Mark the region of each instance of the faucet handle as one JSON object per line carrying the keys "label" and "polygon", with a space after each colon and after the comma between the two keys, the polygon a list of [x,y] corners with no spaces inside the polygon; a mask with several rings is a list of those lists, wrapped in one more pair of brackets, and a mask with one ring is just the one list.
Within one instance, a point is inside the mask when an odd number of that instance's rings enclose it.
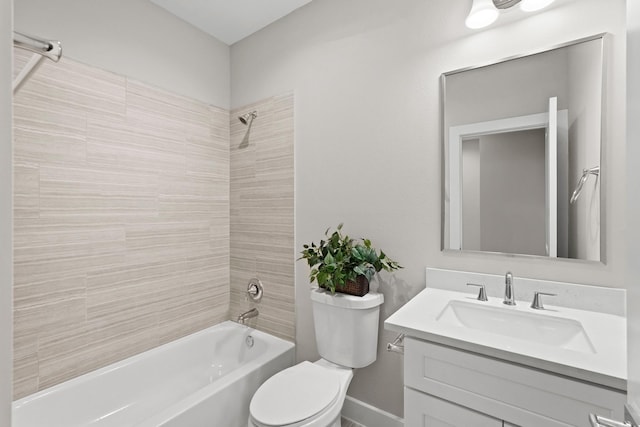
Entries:
{"label": "faucet handle", "polygon": [[557,294],[552,293],[548,293],[536,291],[534,295],[533,301],[530,307],[534,309],[541,310],[545,309],[544,308],[541,297],[542,295],[551,296],[557,296]]}
{"label": "faucet handle", "polygon": [[467,286],[479,287],[479,293],[477,299],[477,300],[482,301],[488,301],[488,299],[486,293],[485,285],[479,284],[467,283]]}

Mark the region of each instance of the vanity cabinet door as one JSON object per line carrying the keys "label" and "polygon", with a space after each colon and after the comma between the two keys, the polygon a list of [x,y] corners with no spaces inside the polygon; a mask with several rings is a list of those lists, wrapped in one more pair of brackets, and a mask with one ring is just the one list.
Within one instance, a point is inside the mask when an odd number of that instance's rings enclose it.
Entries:
{"label": "vanity cabinet door", "polygon": [[415,390],[405,387],[404,398],[405,396],[405,427],[503,427],[502,421],[455,404]]}
{"label": "vanity cabinet door", "polygon": [[616,391],[542,371],[442,345],[405,337],[405,386],[490,415],[499,419],[508,420],[524,427],[589,427],[588,413],[597,413],[612,419],[624,419],[623,409],[626,398],[625,393]]}

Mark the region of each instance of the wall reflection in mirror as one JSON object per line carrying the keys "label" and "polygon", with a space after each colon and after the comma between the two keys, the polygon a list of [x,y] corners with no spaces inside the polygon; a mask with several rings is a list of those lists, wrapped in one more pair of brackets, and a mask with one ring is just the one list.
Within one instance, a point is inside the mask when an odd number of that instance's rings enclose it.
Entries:
{"label": "wall reflection in mirror", "polygon": [[604,261],[601,170],[601,149],[604,66],[604,36],[600,35],[535,54],[507,60],[490,65],[449,72],[442,77],[444,103],[443,130],[444,139],[443,246],[446,250],[480,251],[599,261]]}

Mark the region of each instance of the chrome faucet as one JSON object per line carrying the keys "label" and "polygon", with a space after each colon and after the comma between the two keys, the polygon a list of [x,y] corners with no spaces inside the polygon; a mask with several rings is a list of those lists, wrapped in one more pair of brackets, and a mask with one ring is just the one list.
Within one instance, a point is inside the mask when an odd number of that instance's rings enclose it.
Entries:
{"label": "chrome faucet", "polygon": [[238,322],[244,324],[247,319],[253,318],[258,316],[259,315],[259,311],[255,308],[252,309],[239,315],[237,319]]}
{"label": "chrome faucet", "polygon": [[505,276],[505,293],[503,303],[512,306],[516,305],[513,284],[513,276],[511,272],[507,272]]}

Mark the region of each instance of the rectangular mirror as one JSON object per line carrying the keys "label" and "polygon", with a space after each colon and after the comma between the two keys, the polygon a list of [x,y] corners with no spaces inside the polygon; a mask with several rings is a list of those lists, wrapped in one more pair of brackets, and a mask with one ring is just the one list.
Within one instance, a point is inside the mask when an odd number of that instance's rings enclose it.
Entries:
{"label": "rectangular mirror", "polygon": [[604,76],[604,35],[597,35],[539,53],[505,60],[498,63],[449,72],[442,75],[443,110],[444,178],[443,205],[443,249],[604,261],[602,210],[601,164]]}

